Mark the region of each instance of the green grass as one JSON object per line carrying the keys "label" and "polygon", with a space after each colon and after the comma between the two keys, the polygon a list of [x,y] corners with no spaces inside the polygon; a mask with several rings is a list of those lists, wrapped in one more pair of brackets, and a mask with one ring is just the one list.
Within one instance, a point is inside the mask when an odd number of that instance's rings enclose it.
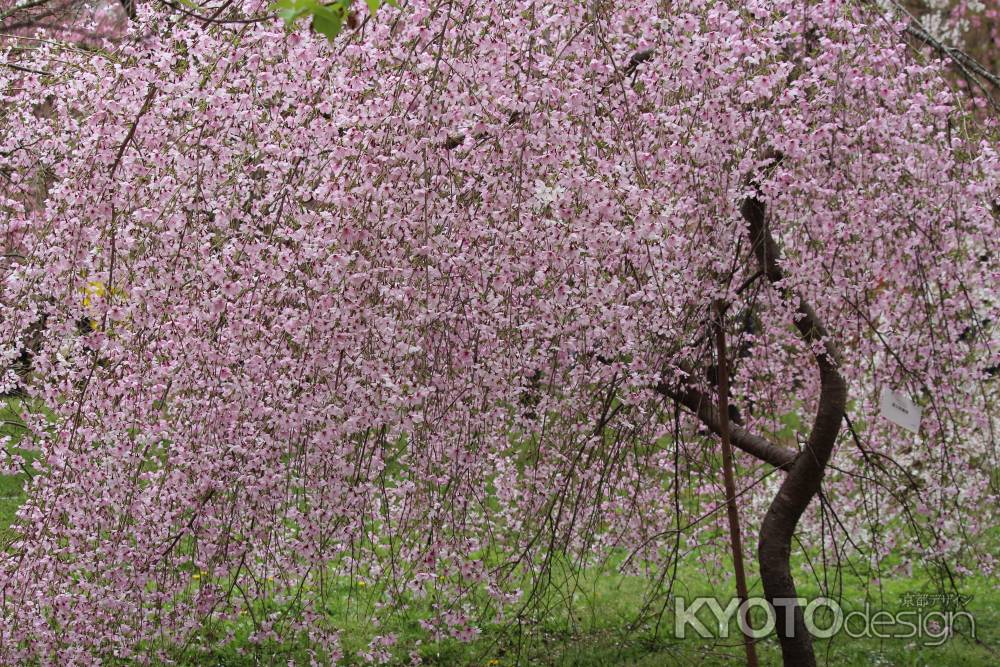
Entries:
{"label": "green grass", "polygon": [[[590,580],[571,608],[555,609],[535,624],[524,627],[520,636],[487,629],[477,641],[466,645],[452,640],[433,643],[417,631],[416,616],[397,618],[380,630],[399,634],[398,664],[406,664],[405,657],[419,637],[424,641],[417,649],[425,665],[487,666],[534,665],[569,667],[692,665],[703,667],[743,664],[743,645],[733,623],[729,637],[673,639],[673,618],[668,611],[657,634],[649,622],[631,632],[624,631],[641,606],[643,585],[637,579],[608,573]],[[904,639],[852,638],[844,634],[815,642],[820,665],[989,666],[1000,664],[1000,591],[995,580],[974,577],[963,582],[961,591],[974,595],[967,608],[976,618],[977,641],[961,633],[936,646],[925,645],[924,640]],[[202,653],[187,652],[182,664],[219,667],[258,664],[309,664],[305,645],[271,646],[265,651],[243,653],[249,645],[238,641],[223,649],[211,645],[223,627],[205,632]],[[863,608],[867,593],[874,610],[913,611],[905,595],[935,590],[928,579],[920,577],[899,577],[883,582],[880,600],[873,600],[870,582],[845,576],[841,596],[847,611]],[[732,582],[724,579],[711,580],[694,562],[686,562],[679,572],[676,591],[680,596],[714,595],[724,600],[730,596]],[[348,652],[347,665],[367,664],[356,655],[365,646],[374,629],[345,613],[342,604],[330,609],[342,625],[342,640]],[[779,665],[781,653],[774,636],[761,640],[756,647],[762,665]],[[797,574],[800,594],[809,599],[821,593],[801,569]]]}
{"label": "green grass", "polygon": [[[328,614],[340,631],[348,665],[367,664],[358,656],[374,633],[395,633],[399,640],[393,651],[400,664],[408,664],[408,653],[415,650],[426,665],[503,667],[513,665],[537,665],[547,667],[577,667],[689,665],[703,667],[744,664],[742,640],[733,623],[729,636],[704,639],[692,634],[684,639],[673,638],[673,615],[668,608],[657,628],[654,620],[647,620],[630,630],[643,603],[645,581],[609,570],[585,573],[573,587],[554,586],[544,599],[550,610],[518,628],[486,628],[477,641],[463,644],[453,640],[429,641],[417,622],[427,611],[416,605],[411,612],[392,615],[377,631],[357,604],[366,596],[349,582],[339,581],[329,589]],[[814,643],[821,665],[879,665],[911,667],[989,667],[1000,664],[1000,580],[977,575],[960,581],[959,592],[973,596],[965,608],[976,618],[976,640],[961,632],[938,646],[929,646],[926,640],[903,639],[855,638],[842,634]],[[309,664],[308,646],[304,641],[254,647],[249,641],[252,625],[248,617],[237,621],[207,625],[180,658],[179,664],[206,667],[235,667],[259,665]],[[880,587],[846,567],[831,588],[849,611],[863,608],[867,600],[873,610],[916,611],[905,599],[910,594],[938,592],[928,575],[884,575]],[[727,564],[709,569],[692,555],[680,564],[673,594],[687,597],[716,596],[725,605],[734,588]],[[0,537],[6,531],[24,497],[25,473],[0,476]],[[0,403],[0,435],[20,436],[18,402]],[[796,575],[800,595],[810,600],[821,595],[821,588],[801,560]],[[780,649],[773,635],[758,642],[757,649],[762,665],[780,665]],[[760,595],[760,582],[750,575],[751,595]],[[227,643],[222,638],[230,632],[235,639]],[[699,616],[711,627],[706,613]]]}
{"label": "green grass", "polygon": [[[21,472],[16,474],[0,475],[0,536],[5,533],[12,522],[18,507],[24,502],[24,484],[27,479],[27,474]],[[0,438],[7,436],[11,437],[9,448],[17,451],[16,446],[24,432],[23,423],[21,417],[22,404],[18,399],[4,398],[0,400]],[[4,540],[0,539],[0,545]]]}
{"label": "green grass", "polygon": [[[415,649],[426,665],[485,666],[536,665],[550,667],[572,667],[689,665],[703,667],[744,664],[743,644],[733,622],[728,638],[673,637],[673,618],[668,610],[657,632],[652,620],[626,632],[643,603],[644,581],[612,572],[586,574],[575,588],[575,596],[552,591],[548,602],[570,599],[569,604],[553,604],[549,612],[522,627],[520,633],[488,627],[477,641],[467,644],[454,641],[429,642],[416,623],[423,611],[418,606],[411,614],[392,617],[377,630],[347,608],[348,586],[342,581],[328,610],[341,631],[347,665],[367,665],[359,656],[373,633],[397,633],[396,664],[407,664],[407,652]],[[815,643],[820,665],[954,666],[985,667],[1000,664],[1000,589],[995,578],[973,577],[960,582],[959,592],[973,596],[965,608],[976,618],[976,640],[963,631],[937,646],[928,645],[927,639],[853,638],[844,633]],[[233,625],[205,628],[199,652],[186,652],[180,664],[217,667],[259,664],[308,664],[307,645],[293,643],[252,651],[244,638],[250,633],[249,621],[237,631],[237,641],[223,648],[215,640]],[[845,571],[836,588],[846,612],[863,609],[867,600],[873,611],[916,612],[906,597],[918,593],[936,594],[935,585],[925,576],[886,576],[880,586]],[[718,597],[724,606],[734,588],[724,563],[718,570],[706,568],[691,557],[680,566],[674,592],[688,599],[705,594]],[[780,665],[780,649],[774,636],[761,640],[756,647],[762,665]],[[796,575],[802,597],[818,598],[822,590],[802,566]],[[760,593],[759,581],[751,578],[751,595]],[[700,614],[707,627],[712,628],[708,615]]]}

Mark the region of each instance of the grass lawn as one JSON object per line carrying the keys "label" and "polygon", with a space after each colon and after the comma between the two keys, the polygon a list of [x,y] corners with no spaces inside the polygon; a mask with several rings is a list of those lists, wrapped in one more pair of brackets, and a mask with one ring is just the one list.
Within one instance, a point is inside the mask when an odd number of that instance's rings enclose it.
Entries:
{"label": "grass lawn", "polygon": [[[27,476],[23,473],[9,475],[0,474],[0,544],[4,544],[3,535],[14,518],[15,511],[23,501],[24,495],[23,486]],[[0,399],[0,439],[8,435],[11,439],[11,448],[16,444],[23,432],[20,413],[20,402],[16,399]]]}
{"label": "grass lawn", "polygon": [[[452,640],[431,643],[419,629],[417,616],[398,616],[377,632],[397,634],[399,641],[393,652],[406,665],[411,650],[418,652],[424,664],[491,667],[530,665],[577,667],[690,665],[700,667],[743,664],[743,642],[733,622],[728,637],[702,638],[691,632],[685,639],[674,638],[674,618],[669,608],[663,616],[658,630],[652,622],[626,632],[642,605],[643,584],[639,580],[612,572],[586,574],[584,583],[569,596],[570,604],[553,605],[553,611],[513,632],[487,627],[475,642],[462,643]],[[948,667],[1000,665],[1000,579],[979,576],[960,581],[959,592],[971,597],[964,608],[974,616],[976,638],[971,638],[965,618],[957,624],[959,633],[943,641],[929,637],[885,639],[839,635],[815,642],[820,664]],[[180,665],[221,666],[309,664],[308,647],[300,645],[271,646],[264,652],[246,640],[252,629],[248,619],[234,626],[218,624],[204,628],[191,648],[178,657]],[[847,613],[863,609],[867,600],[872,613],[878,610],[915,613],[944,608],[938,599],[916,607],[914,595],[938,593],[929,578],[921,575],[884,577],[880,589],[845,568],[836,589]],[[709,571],[692,556],[679,567],[674,593],[690,601],[696,596],[715,596],[724,607],[734,588],[725,563],[716,571]],[[347,664],[367,664],[359,655],[375,631],[357,611],[348,611],[346,584],[341,591],[334,590],[334,601],[341,592],[343,603],[331,606],[331,615],[340,630]],[[23,498],[24,473],[0,476],[0,544]],[[16,404],[0,404],[0,435],[18,436]],[[821,595],[821,589],[801,563],[796,576],[800,595],[810,600]],[[780,665],[780,650],[772,635],[757,643],[762,665]],[[221,649],[218,637],[235,630],[236,641]],[[752,576],[756,566],[751,564],[751,596],[760,594],[760,581]],[[716,625],[705,610],[698,617],[718,634]]]}
{"label": "grass lawn", "polygon": [[[648,625],[628,633],[624,631],[641,605],[642,586],[636,579],[608,573],[589,582],[586,594],[577,594],[572,615],[563,607],[524,629],[519,637],[487,629],[477,641],[466,644],[451,640],[429,644],[425,636],[417,650],[424,664],[495,667],[515,665],[532,665],[576,667],[689,665],[703,667],[745,664],[742,640],[732,622],[729,637],[704,639],[692,634],[682,640],[673,637],[674,620],[670,610],[663,618],[658,634]],[[928,637],[904,639],[855,638],[843,633],[815,643],[820,664],[839,666],[866,665],[947,667],[970,666],[992,667],[1000,663],[1000,588],[996,580],[966,579],[960,589],[972,598],[965,607],[975,618],[976,639],[970,638],[965,618],[956,623],[959,633],[943,641]],[[915,614],[915,594],[936,594],[928,579],[901,576],[883,581],[880,601],[867,582],[845,576],[841,596],[845,613],[864,609],[866,588],[872,614],[880,610]],[[303,647],[285,646],[258,662],[240,651],[248,647],[239,643],[221,651],[212,648],[212,638],[225,629],[206,629],[203,654],[187,654],[183,664],[207,666],[266,664],[309,663]],[[704,594],[718,597],[724,607],[731,594],[732,580],[712,580],[695,562],[687,562],[679,569],[676,593],[689,599]],[[375,631],[344,615],[342,640],[348,655],[345,664],[364,665],[365,661],[357,656]],[[419,635],[415,618],[399,618],[390,626],[383,626],[379,631],[397,633],[399,664],[408,664],[404,659]],[[780,649],[773,635],[757,643],[761,665],[780,665]],[[797,576],[800,595],[810,599],[819,596],[820,590],[801,569]],[[711,615],[698,613],[707,628],[713,629]],[[760,593],[759,580],[751,580],[756,593]],[[924,613],[942,605],[923,608]]]}

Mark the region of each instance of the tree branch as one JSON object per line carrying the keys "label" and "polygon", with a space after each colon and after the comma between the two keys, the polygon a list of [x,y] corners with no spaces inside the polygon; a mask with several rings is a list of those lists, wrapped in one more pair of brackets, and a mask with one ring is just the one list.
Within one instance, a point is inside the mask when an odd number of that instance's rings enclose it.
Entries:
{"label": "tree branch", "polygon": [[[995,110],[1000,111],[1000,106],[993,97],[983,82],[987,82],[996,88],[1000,90],[1000,76],[992,72],[977,60],[961,49],[944,44],[924,28],[916,17],[896,0],[892,0],[892,5],[907,19],[906,34],[923,44],[928,46],[953,63],[969,80],[977,85]],[[866,4],[873,6],[880,11],[874,0],[865,0]]]}
{"label": "tree branch", "polygon": [[114,176],[117,169],[120,164],[125,152],[135,133],[139,122],[143,116],[147,113],[150,107],[157,90],[156,85],[150,85],[145,99],[124,140],[120,146],[113,164],[110,170],[111,176]]}
{"label": "tree branch", "polygon": [[[757,458],[778,468],[788,468],[795,460],[799,453],[792,450],[773,443],[738,426],[730,424],[730,435],[733,445]],[[718,411],[710,398],[698,390],[690,387],[675,388],[661,382],[656,389],[658,393],[673,400],[687,408],[698,417],[707,428],[717,435],[721,435],[721,422]]]}

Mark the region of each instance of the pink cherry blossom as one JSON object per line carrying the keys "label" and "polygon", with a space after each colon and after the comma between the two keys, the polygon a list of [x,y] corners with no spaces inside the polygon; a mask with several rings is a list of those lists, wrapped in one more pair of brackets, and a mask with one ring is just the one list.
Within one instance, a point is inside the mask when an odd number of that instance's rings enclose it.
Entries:
{"label": "pink cherry blossom", "polygon": [[[412,648],[378,625],[407,610],[420,610],[427,637],[472,641],[488,627],[528,617],[555,568],[619,568],[643,578],[651,601],[670,595],[670,568],[690,548],[707,564],[726,556],[717,439],[691,396],[714,397],[711,305],[726,301],[741,513],[750,546],[786,473],[747,442],[754,435],[793,460],[804,450],[824,387],[818,363],[828,363],[847,384],[846,406],[822,489],[798,524],[801,542],[856,561],[877,579],[888,555],[937,572],[997,566],[980,534],[996,522],[998,320],[1000,163],[991,127],[950,89],[943,62],[914,55],[901,28],[859,3],[759,0],[738,5],[706,0],[613,3],[413,2],[390,8],[331,42],[305,29],[289,33],[261,0],[235,0],[221,23],[188,18],[161,3],[139,3],[136,18],[84,49],[68,38],[3,37],[0,101],[0,392],[17,395],[27,433],[18,445],[37,456],[9,547],[0,553],[0,664],[98,664],[114,655],[141,661],[196,650],[194,637],[209,621],[252,622],[254,642],[308,637],[318,662],[337,660],[344,622],[330,613],[326,598],[348,589],[371,608],[372,640],[363,656],[375,663],[404,658]],[[757,201],[780,256],[780,275],[761,270],[742,205]],[[924,409],[918,435],[880,417],[879,396],[886,386],[907,395]],[[824,325],[805,337],[799,298]],[[6,471],[26,462],[4,439]],[[89,284],[102,293],[84,305]]]}

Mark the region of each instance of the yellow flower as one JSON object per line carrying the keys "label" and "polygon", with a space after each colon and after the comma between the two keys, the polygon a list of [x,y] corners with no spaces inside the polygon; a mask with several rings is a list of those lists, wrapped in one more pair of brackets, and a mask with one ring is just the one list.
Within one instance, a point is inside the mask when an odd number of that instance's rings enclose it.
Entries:
{"label": "yellow flower", "polygon": [[501,664],[499,659],[490,659],[487,664],[491,667]]}
{"label": "yellow flower", "polygon": [[366,586],[366,582],[364,581],[358,581],[358,586],[362,588]]}
{"label": "yellow flower", "polygon": [[103,281],[88,281],[85,286],[80,290],[83,292],[82,305],[89,308],[97,300],[106,298],[109,294],[118,298],[125,297],[126,293],[124,290],[114,287],[109,290]]}
{"label": "yellow flower", "polygon": [[193,574],[192,577],[195,580],[199,580],[201,575],[197,572]]}
{"label": "yellow flower", "polygon": [[104,297],[108,292],[104,283],[100,281],[89,281],[83,289],[84,295],[82,301],[83,307],[89,307],[93,300]]}

